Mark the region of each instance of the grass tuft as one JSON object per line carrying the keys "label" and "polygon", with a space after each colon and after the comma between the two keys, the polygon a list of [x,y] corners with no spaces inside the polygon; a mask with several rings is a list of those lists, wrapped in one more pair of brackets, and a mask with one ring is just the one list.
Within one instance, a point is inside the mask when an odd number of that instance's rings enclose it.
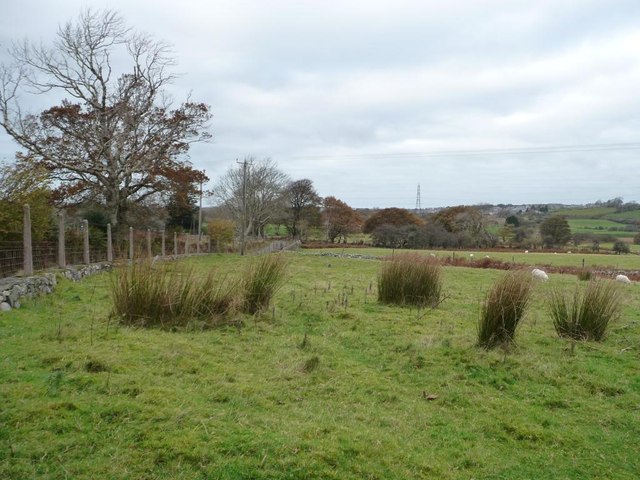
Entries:
{"label": "grass tuft", "polygon": [[614,282],[593,280],[587,286],[582,293],[579,287],[575,289],[573,295],[569,298],[565,291],[553,290],[548,304],[555,328],[559,336],[580,340],[591,340],[600,341],[605,338],[608,326],[611,322],[619,317],[621,309],[621,291]]}
{"label": "grass tuft", "polygon": [[483,303],[478,324],[478,345],[489,350],[498,346],[509,346],[514,340],[516,330],[524,315],[530,301],[532,290],[532,279],[529,273],[524,271],[519,271],[508,273],[496,282]]}
{"label": "grass tuft", "polygon": [[231,312],[234,304],[233,285],[229,283],[225,288],[215,277],[214,271],[203,277],[196,277],[193,269],[181,268],[177,266],[155,266],[149,261],[142,261],[122,267],[115,271],[111,283],[112,312],[123,324],[132,326],[169,328],[186,326],[194,319],[203,320],[209,327],[217,324],[224,315]]}
{"label": "grass tuft", "polygon": [[303,371],[306,373],[310,373],[318,368],[320,364],[320,360],[318,356],[313,356],[308,359],[305,362],[303,366]]}
{"label": "grass tuft", "polygon": [[102,362],[97,360],[89,360],[85,363],[84,367],[85,371],[92,373],[96,373],[109,371],[109,367]]}
{"label": "grass tuft", "polygon": [[577,276],[578,280],[583,281],[589,281],[593,279],[593,275],[592,271],[585,269],[581,269],[577,272]]}
{"label": "grass tuft", "polygon": [[433,259],[413,254],[399,255],[384,263],[378,275],[378,300],[385,304],[408,305],[415,305],[436,307],[440,303],[442,296],[442,270],[439,264]]}
{"label": "grass tuft", "polygon": [[243,281],[243,294],[242,309],[244,313],[254,314],[267,309],[274,295],[284,282],[287,263],[285,257],[279,254],[267,254],[259,257],[250,263],[244,274]]}

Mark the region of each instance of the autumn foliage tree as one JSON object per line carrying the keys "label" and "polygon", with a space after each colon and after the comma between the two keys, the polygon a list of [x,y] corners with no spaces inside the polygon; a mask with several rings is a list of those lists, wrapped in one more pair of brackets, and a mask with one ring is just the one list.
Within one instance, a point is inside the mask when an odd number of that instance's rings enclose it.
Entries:
{"label": "autumn foliage tree", "polygon": [[32,226],[32,239],[39,240],[45,238],[50,232],[53,214],[50,199],[51,193],[47,185],[47,173],[41,169],[30,169],[21,164],[0,164],[0,240],[18,240],[22,237],[23,217],[23,205],[28,204],[30,208],[30,214]]}
{"label": "autumn foliage tree", "polygon": [[203,172],[189,170],[182,172],[178,170],[172,177],[171,188],[166,200],[166,204],[167,218],[166,225],[169,229],[180,230],[189,230],[194,224],[194,218],[197,212],[197,203],[200,192],[199,186],[209,179]]}
{"label": "autumn foliage tree", "polygon": [[[196,182],[196,173],[185,158],[191,144],[207,140],[210,136],[207,130],[210,113],[207,105],[189,100],[174,107],[163,90],[175,77],[170,71],[175,63],[166,44],[127,28],[121,16],[112,11],[96,12],[83,11],[75,22],[70,21],[58,29],[57,37],[52,46],[23,42],[15,44],[10,52],[16,63],[0,68],[0,124],[26,153],[23,159],[38,167],[44,167],[58,186],[56,193],[58,200],[70,203],[93,201],[103,204],[114,228],[126,221],[127,206],[171,189],[177,176],[194,175],[191,181]],[[39,114],[26,114],[21,107],[20,94],[41,94],[52,92],[64,98],[60,103]]]}
{"label": "autumn foliage tree", "polygon": [[485,220],[481,211],[477,207],[460,205],[452,207],[444,208],[432,216],[429,220],[434,223],[441,225],[446,231],[456,236],[458,240],[458,246],[463,247],[483,247],[492,246],[497,240],[486,229]]}
{"label": "autumn foliage tree", "polygon": [[363,228],[364,233],[371,233],[379,227],[383,225],[389,225],[399,227],[411,225],[420,225],[423,223],[421,219],[407,210],[399,208],[387,208],[378,211],[365,221]]}
{"label": "autumn foliage tree", "polygon": [[460,206],[450,207],[442,209],[431,217],[432,221],[440,223],[447,231],[455,233],[467,230],[478,232],[483,228],[483,222],[482,213],[477,209],[472,206]]}
{"label": "autumn foliage tree", "polygon": [[337,239],[346,241],[347,235],[353,233],[360,231],[362,227],[362,218],[356,211],[344,202],[332,196],[324,198],[323,202],[322,221],[327,231],[328,240],[332,243]]}

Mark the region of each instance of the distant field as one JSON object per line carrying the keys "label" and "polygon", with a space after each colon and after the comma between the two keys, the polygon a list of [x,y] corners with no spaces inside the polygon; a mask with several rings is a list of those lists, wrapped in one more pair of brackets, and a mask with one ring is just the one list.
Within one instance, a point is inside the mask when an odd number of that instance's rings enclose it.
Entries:
{"label": "distant field", "polygon": [[[463,257],[477,261],[486,255],[492,258],[508,262],[512,262],[535,266],[548,265],[578,267],[582,266],[582,260],[585,259],[585,266],[609,267],[613,269],[640,269],[640,259],[637,255],[631,254],[626,255],[578,253],[525,253],[521,250],[517,251],[484,252],[476,250],[459,251],[443,250],[398,250],[378,248],[349,248],[347,249],[332,249],[330,253],[358,254],[376,256],[387,256],[410,252],[415,252],[425,255],[433,254],[437,257],[448,257],[452,256]],[[304,249],[302,253],[328,253],[328,249]]]}
{"label": "distant field", "polygon": [[593,207],[591,208],[585,208],[563,209],[551,212],[554,215],[563,215],[569,217],[596,218],[601,217],[606,215],[615,213],[616,209],[612,207]]}
{"label": "distant field", "polygon": [[598,219],[614,221],[636,221],[640,222],[640,209],[622,212],[616,212],[616,209],[612,207],[594,207],[592,208],[585,208],[563,209],[552,212],[553,215],[562,215],[570,218],[579,219]]}
{"label": "distant field", "polygon": [[632,237],[638,232],[634,232],[625,230],[626,225],[609,220],[603,219],[580,218],[578,219],[568,219],[568,220],[572,233],[608,234],[618,237]]}
{"label": "distant field", "polygon": [[289,233],[284,225],[282,225],[268,224],[265,228],[265,235],[268,236],[285,236]]}
{"label": "distant field", "polygon": [[501,224],[492,223],[486,227],[486,230],[490,233],[494,235],[499,236],[500,231],[503,227],[505,225]]}
{"label": "distant field", "polygon": [[628,221],[630,220],[640,222],[640,210],[634,210],[630,211],[616,213],[608,214],[607,213],[606,218],[616,221]]}
{"label": "distant field", "polygon": [[593,219],[582,218],[578,219],[567,219],[573,231],[574,228],[592,229],[596,229],[601,226],[604,229],[612,228],[619,229],[624,228],[624,225],[620,223],[604,219]]}

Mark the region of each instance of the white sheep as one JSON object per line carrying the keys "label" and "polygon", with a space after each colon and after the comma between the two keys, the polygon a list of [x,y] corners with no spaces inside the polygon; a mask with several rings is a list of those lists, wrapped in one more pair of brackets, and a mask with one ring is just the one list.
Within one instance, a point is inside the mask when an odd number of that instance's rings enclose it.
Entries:
{"label": "white sheep", "polygon": [[615,277],[615,281],[626,284],[630,284],[632,283],[630,279],[625,275],[620,274]]}
{"label": "white sheep", "polygon": [[545,282],[549,280],[547,273],[542,270],[536,268],[532,270],[532,274],[533,278]]}
{"label": "white sheep", "polygon": [[530,252],[527,250],[525,250],[524,253],[527,254]]}

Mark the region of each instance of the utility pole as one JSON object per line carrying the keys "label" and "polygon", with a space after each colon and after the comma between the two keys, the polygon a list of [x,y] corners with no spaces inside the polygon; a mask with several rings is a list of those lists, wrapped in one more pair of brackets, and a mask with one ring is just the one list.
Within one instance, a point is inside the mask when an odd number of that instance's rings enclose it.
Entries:
{"label": "utility pole", "polygon": [[415,208],[416,212],[418,215],[422,213],[421,204],[420,185],[421,184],[418,184],[417,189],[416,202],[416,206]]}
{"label": "utility pole", "polygon": [[197,247],[198,253],[199,253],[202,234],[202,210],[203,188],[203,179],[206,174],[206,170],[203,170],[203,176],[201,177],[200,184],[200,190],[199,207],[198,230],[198,249]]}
{"label": "utility pole", "polygon": [[245,236],[246,214],[246,193],[247,171],[247,166],[252,164],[245,159],[241,162],[235,161],[243,166],[243,172],[242,195],[242,214],[241,237],[241,251],[240,253],[242,257],[245,252]]}

